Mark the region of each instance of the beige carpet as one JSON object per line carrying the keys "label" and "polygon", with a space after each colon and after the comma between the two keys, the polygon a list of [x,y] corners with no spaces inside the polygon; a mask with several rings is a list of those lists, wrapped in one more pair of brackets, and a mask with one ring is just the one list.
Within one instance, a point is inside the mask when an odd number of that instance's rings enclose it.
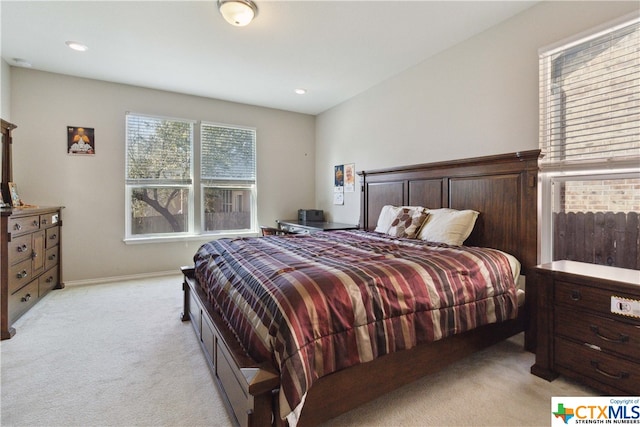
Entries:
{"label": "beige carpet", "polygon": [[[1,425],[8,426],[226,426],[230,422],[189,323],[179,321],[182,304],[181,277],[168,277],[100,285],[70,287],[52,292],[16,323],[17,336],[1,343]],[[498,426],[550,425],[551,396],[577,396],[594,394],[591,390],[562,379],[549,383],[528,373],[534,356],[522,351],[522,336],[517,336],[457,364],[438,374],[418,381],[331,421],[330,426]]]}

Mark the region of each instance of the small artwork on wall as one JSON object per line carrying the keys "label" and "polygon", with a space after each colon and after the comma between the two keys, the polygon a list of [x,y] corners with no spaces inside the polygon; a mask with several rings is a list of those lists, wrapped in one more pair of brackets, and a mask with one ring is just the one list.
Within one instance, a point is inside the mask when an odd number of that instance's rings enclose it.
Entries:
{"label": "small artwork on wall", "polygon": [[355,166],[352,162],[351,164],[344,164],[344,193],[351,192],[355,192]]}
{"label": "small artwork on wall", "polygon": [[67,131],[67,152],[71,155],[95,155],[95,135],[94,128],[68,126]]}
{"label": "small artwork on wall", "polygon": [[344,165],[336,165],[334,168],[334,205],[344,205]]}

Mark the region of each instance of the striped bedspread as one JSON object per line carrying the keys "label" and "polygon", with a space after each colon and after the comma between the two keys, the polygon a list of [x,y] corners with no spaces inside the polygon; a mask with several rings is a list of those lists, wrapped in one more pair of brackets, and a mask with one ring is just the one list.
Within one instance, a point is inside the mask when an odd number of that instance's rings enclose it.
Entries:
{"label": "striped bedspread", "polygon": [[281,379],[280,400],[281,415],[295,425],[308,389],[320,377],[356,364],[366,362],[385,354],[433,341],[483,325],[517,317],[516,290],[509,263],[501,252],[489,249],[428,244],[418,240],[399,239],[362,231],[336,231],[310,235],[270,236],[258,238],[221,239],[204,244],[194,256],[197,279],[230,326],[249,355],[258,362],[271,361],[279,371]]}

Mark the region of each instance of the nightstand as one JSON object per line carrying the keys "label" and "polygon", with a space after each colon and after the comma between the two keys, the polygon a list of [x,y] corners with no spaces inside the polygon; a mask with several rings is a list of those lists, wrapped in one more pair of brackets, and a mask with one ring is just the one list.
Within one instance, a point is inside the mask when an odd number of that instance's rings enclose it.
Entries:
{"label": "nightstand", "polygon": [[536,361],[530,370],[534,374],[550,381],[560,374],[577,380],[605,393],[614,395],[621,394],[640,395],[640,322],[639,313],[634,308],[635,302],[640,301],[640,271],[569,261],[556,261],[551,263],[540,265],[533,269],[533,279],[537,288],[537,342]]}
{"label": "nightstand", "polygon": [[317,222],[293,220],[277,220],[278,228],[291,232],[301,234],[309,234],[321,231],[352,230],[358,228],[358,226],[350,224],[327,222]]}

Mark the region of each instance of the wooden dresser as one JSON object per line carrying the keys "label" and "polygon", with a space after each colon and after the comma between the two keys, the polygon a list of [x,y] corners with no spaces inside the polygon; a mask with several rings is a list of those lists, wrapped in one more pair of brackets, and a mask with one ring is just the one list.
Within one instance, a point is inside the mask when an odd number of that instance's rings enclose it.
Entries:
{"label": "wooden dresser", "polygon": [[1,319],[0,324],[1,339],[9,339],[16,333],[12,324],[53,288],[63,288],[61,262],[61,228],[62,224],[60,207],[36,208],[0,208],[0,226],[1,230],[0,253],[0,268],[1,288],[0,299]]}
{"label": "wooden dresser", "polygon": [[614,395],[640,395],[640,316],[640,312],[635,310],[634,301],[640,301],[640,271],[569,261],[556,261],[535,267],[533,271],[538,294],[537,311],[537,344],[536,361],[531,369],[532,373],[550,381],[560,374],[580,381],[604,393]]}

